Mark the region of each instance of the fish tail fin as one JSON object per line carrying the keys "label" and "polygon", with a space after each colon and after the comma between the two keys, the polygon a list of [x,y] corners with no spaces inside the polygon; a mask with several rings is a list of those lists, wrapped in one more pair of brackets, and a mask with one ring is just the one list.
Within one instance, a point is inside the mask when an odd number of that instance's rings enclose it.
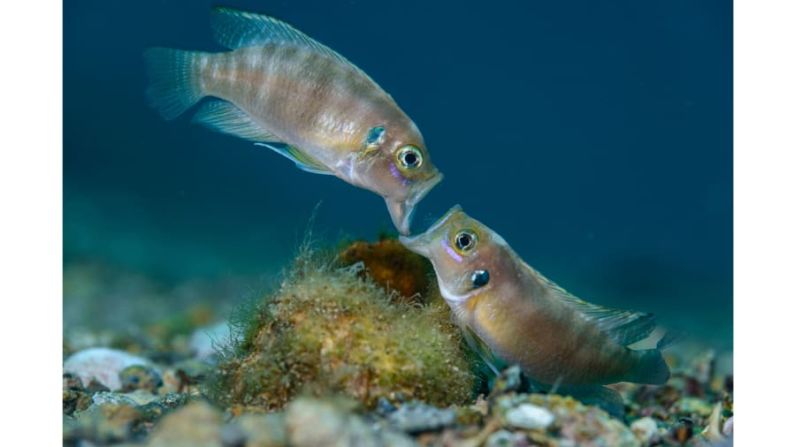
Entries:
{"label": "fish tail fin", "polygon": [[659,349],[648,349],[634,352],[636,361],[634,366],[628,375],[626,381],[638,383],[659,385],[667,382],[670,377],[670,370]]}
{"label": "fish tail fin", "polygon": [[203,57],[204,53],[162,48],[151,48],[146,50],[144,54],[149,80],[147,95],[150,105],[157,110],[165,119],[170,120],[176,118],[201,99],[205,95],[201,88],[199,76],[200,70],[199,58]]}

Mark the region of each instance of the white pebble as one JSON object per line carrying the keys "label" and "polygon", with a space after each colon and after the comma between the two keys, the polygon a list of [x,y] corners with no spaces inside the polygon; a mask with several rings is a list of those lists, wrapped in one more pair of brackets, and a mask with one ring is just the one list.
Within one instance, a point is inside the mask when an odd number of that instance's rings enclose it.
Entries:
{"label": "white pebble", "polygon": [[93,378],[112,391],[119,390],[121,386],[119,374],[122,370],[130,366],[137,365],[149,366],[149,362],[145,359],[119,350],[104,348],[89,348],[73,354],[64,362],[64,372],[73,374],[79,377],[84,386],[88,386]]}
{"label": "white pebble", "polygon": [[525,403],[509,410],[505,415],[506,421],[509,425],[517,428],[530,429],[544,429],[554,422],[554,416],[550,411],[545,408],[527,403]]}
{"label": "white pebble", "polygon": [[722,434],[727,437],[731,437],[733,434],[733,416],[728,418],[725,422],[723,426]]}
{"label": "white pebble", "polygon": [[656,421],[650,417],[644,417],[633,422],[630,427],[631,430],[641,443],[648,443],[652,441],[658,433],[658,429]]}

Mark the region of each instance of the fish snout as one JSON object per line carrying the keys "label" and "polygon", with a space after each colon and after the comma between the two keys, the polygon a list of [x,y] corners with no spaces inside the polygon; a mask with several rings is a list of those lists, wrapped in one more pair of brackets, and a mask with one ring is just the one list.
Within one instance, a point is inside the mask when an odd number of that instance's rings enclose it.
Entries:
{"label": "fish snout", "polygon": [[433,176],[426,180],[413,185],[407,197],[402,200],[386,197],[386,204],[394,225],[402,235],[409,235],[413,213],[417,205],[444,177],[438,170]]}
{"label": "fish snout", "polygon": [[412,236],[405,236],[401,235],[398,240],[408,249],[413,252],[426,257],[430,257],[430,245],[427,233],[425,233]]}

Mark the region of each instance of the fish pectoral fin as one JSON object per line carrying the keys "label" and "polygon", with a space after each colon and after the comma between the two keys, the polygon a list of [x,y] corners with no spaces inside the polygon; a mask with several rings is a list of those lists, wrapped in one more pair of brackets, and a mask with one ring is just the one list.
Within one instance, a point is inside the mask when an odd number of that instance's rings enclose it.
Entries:
{"label": "fish pectoral fin", "polygon": [[462,333],[464,338],[471,350],[475,352],[480,358],[492,371],[496,375],[507,366],[507,363],[495,355],[493,351],[488,346],[472,329],[467,326],[462,326]]}
{"label": "fish pectoral fin", "polygon": [[254,145],[265,147],[274,151],[294,162],[298,168],[304,171],[317,174],[326,175],[334,175],[334,172],[318,161],[296,148],[283,143],[265,143],[259,142]]}
{"label": "fish pectoral fin", "polygon": [[218,132],[233,135],[248,140],[261,142],[265,141],[270,142],[279,142],[279,138],[257,123],[247,113],[231,103],[226,101],[214,99],[206,102],[202,105],[193,117],[192,121],[198,123]]}
{"label": "fish pectoral fin", "polygon": [[333,50],[286,23],[269,16],[241,11],[226,7],[217,7],[212,10],[211,24],[216,42],[230,49],[253,47],[259,47],[271,43],[289,44],[314,50],[353,68],[369,80],[369,76],[341,55]]}

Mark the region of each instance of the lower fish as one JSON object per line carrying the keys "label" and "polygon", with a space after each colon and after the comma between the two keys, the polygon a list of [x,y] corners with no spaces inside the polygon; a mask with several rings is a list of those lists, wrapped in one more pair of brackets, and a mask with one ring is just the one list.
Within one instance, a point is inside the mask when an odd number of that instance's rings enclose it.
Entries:
{"label": "lower fish", "polygon": [[575,396],[585,402],[599,404],[613,414],[623,414],[623,401],[618,393],[602,385],[625,381],[648,384],[664,384],[671,375],[660,350],[672,339],[664,336],[654,349],[635,350],[627,347],[650,336],[656,326],[654,315],[604,307],[581,300],[546,278],[522,260],[497,233],[464,213],[457,205],[423,234],[399,238],[407,248],[428,258],[433,264],[440,291],[470,345],[495,372],[510,364],[518,364],[529,379],[538,388]]}
{"label": "lower fish", "polygon": [[384,198],[394,225],[403,234],[409,234],[412,213],[418,203],[443,177],[431,160],[419,129],[388,94],[360,69],[336,52],[283,22],[271,17],[225,8],[215,8],[210,18],[217,41],[232,51],[215,53],[156,48],[148,49],[145,56],[151,83],[147,92],[151,104],[167,119],[176,118],[203,98],[207,97],[192,119],[214,130],[239,137],[271,149],[293,161],[299,168],[313,173],[334,175],[354,185],[375,192]]}

